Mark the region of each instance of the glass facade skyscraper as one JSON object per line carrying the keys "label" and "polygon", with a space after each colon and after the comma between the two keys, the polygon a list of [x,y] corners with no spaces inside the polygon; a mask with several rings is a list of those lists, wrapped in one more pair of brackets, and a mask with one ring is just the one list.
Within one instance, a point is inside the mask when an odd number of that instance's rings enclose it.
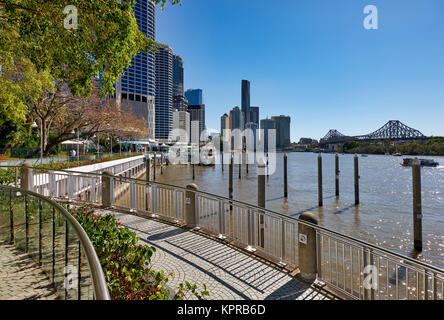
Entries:
{"label": "glass facade skyscraper", "polygon": [[187,98],[189,106],[190,105],[202,105],[203,103],[202,90],[200,89],[188,89],[185,93],[185,97]]}
{"label": "glass facade skyscraper", "polygon": [[[124,74],[116,86],[116,98],[118,102],[130,105],[132,107],[132,111],[137,117],[142,118],[147,122],[148,132],[148,137],[153,138],[155,133],[154,117],[155,109],[155,54],[151,52],[147,53],[141,52],[131,59],[131,66],[126,69]],[[140,31],[149,38],[155,39],[155,5],[149,0],[137,0],[133,9],[136,20]]]}
{"label": "glass facade skyscraper", "polygon": [[242,88],[241,107],[241,111],[243,112],[245,121],[247,120],[247,116],[249,112],[250,104],[250,82],[247,80],[242,80]]}
{"label": "glass facade skyscraper", "polygon": [[173,55],[171,47],[160,47],[155,57],[156,75],[155,117],[155,139],[168,139],[170,131],[172,130],[173,96]]}
{"label": "glass facade skyscraper", "polygon": [[174,55],[173,58],[173,95],[174,97],[179,96],[183,96],[184,94],[184,73],[183,62],[180,56]]}

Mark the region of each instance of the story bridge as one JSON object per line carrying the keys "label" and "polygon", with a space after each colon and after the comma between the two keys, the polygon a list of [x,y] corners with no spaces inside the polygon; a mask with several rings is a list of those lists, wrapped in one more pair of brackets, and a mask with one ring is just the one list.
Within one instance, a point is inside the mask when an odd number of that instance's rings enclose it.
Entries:
{"label": "story bridge", "polygon": [[420,140],[428,138],[419,131],[405,125],[398,120],[389,120],[384,126],[373,132],[369,134],[356,136],[347,136],[335,129],[330,130],[320,141],[320,144],[327,144],[342,143],[348,141],[363,141],[382,140],[386,139],[393,140]]}

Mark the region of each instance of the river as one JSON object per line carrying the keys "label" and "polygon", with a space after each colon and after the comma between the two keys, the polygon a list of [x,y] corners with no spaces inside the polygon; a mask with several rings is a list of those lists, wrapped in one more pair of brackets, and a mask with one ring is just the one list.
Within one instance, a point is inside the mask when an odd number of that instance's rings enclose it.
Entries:
{"label": "river", "polygon": [[[283,154],[276,154],[277,171],[266,179],[266,208],[297,217],[301,212],[309,211],[317,215],[320,225],[325,227],[378,245],[406,255],[413,256],[412,170],[399,165],[403,158],[383,155],[371,155],[359,158],[360,190],[360,205],[354,206],[353,155],[339,155],[340,179],[340,196],[336,199],[335,192],[334,154],[323,154],[323,189],[324,203],[323,207],[318,207],[317,179],[317,153],[288,153],[288,200],[283,199]],[[420,157],[434,159],[441,164],[437,168],[422,168],[423,252],[417,257],[426,262],[444,268],[444,157]],[[228,165],[223,172],[218,164],[215,168],[195,166],[195,182],[200,190],[228,197]],[[257,205],[257,169],[250,164],[248,176],[243,165],[241,179],[238,178],[238,165],[234,165],[234,199]],[[192,182],[192,166],[175,166],[169,165],[161,176],[158,168],[155,181],[184,186]]]}

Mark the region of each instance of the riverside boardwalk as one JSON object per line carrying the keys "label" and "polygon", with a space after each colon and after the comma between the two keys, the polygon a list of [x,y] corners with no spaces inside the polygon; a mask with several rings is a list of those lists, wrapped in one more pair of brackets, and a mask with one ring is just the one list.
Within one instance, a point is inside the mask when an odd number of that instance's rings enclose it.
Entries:
{"label": "riverside boardwalk", "polygon": [[[314,285],[306,284],[276,265],[266,261],[261,261],[238,248],[224,244],[209,236],[155,220],[149,219],[115,211],[99,210],[102,214],[112,214],[126,227],[135,232],[140,238],[140,244],[156,247],[156,251],[152,258],[152,268],[156,270],[173,271],[174,278],[167,283],[172,288],[185,281],[198,285],[201,290],[204,283],[211,295],[206,299],[217,300],[328,300],[336,298],[315,284]],[[184,299],[195,299],[193,295],[189,294]]]}
{"label": "riverside boardwalk", "polygon": [[24,253],[20,250],[11,245],[0,242],[0,300],[53,300],[58,299],[56,291],[51,283],[49,278],[33,259],[29,255]]}

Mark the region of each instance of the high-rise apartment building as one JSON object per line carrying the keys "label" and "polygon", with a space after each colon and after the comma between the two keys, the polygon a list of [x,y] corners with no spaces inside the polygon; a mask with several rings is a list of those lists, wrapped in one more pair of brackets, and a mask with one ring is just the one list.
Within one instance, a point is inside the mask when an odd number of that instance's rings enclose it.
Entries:
{"label": "high-rise apartment building", "polygon": [[242,80],[242,91],[241,96],[242,94],[241,101],[241,109],[244,114],[245,118],[244,121],[247,120],[247,117],[250,106],[250,82],[247,80]]}
{"label": "high-rise apartment building", "polygon": [[251,106],[250,105],[246,118],[246,123],[251,123],[249,122],[255,123],[258,127],[259,125],[259,107]]}
{"label": "high-rise apartment building", "polygon": [[235,106],[230,112],[230,120],[229,118],[230,124],[230,129],[233,130],[238,129],[242,131],[244,130],[245,124],[244,118],[244,114],[238,106]]}
{"label": "high-rise apartment building", "polygon": [[170,138],[173,141],[179,141],[185,143],[189,143],[190,141],[190,116],[189,112],[185,111],[174,110],[173,113],[173,130],[171,131]]}
{"label": "high-rise apartment building", "polygon": [[184,94],[184,71],[183,62],[181,57],[176,55],[173,55],[173,96],[183,96]]}
{"label": "high-rise apartment building", "polygon": [[[141,52],[132,58],[131,66],[125,69],[125,73],[116,85],[116,99],[119,104],[125,104],[129,105],[136,116],[145,120],[147,124],[147,137],[153,138],[155,134],[155,55],[151,52],[147,53]],[[137,0],[134,7],[134,14],[139,28],[145,36],[154,40],[155,38],[155,5],[149,0]]]}
{"label": "high-rise apartment building", "polygon": [[184,70],[182,58],[180,56],[174,55],[173,58],[173,110],[186,111],[188,106],[188,101],[184,95]]}
{"label": "high-rise apartment building", "polygon": [[274,116],[270,118],[274,121],[275,121],[276,131],[276,148],[280,149],[285,148],[290,146],[290,121],[291,121],[289,116],[279,115],[281,116]]}
{"label": "high-rise apartment building", "polygon": [[185,97],[187,98],[189,106],[190,105],[203,105],[203,98],[202,89],[188,89],[185,93]]}
{"label": "high-rise apartment building", "polygon": [[[199,122],[199,136],[198,138],[193,136],[193,132],[191,133],[192,137],[191,136],[192,141],[200,141],[202,132],[206,129],[205,116],[205,105],[201,104],[202,105],[190,105],[192,104],[188,105],[188,111],[190,114],[190,122],[197,121]],[[193,131],[193,128],[190,129]]]}
{"label": "high-rise apartment building", "polygon": [[231,129],[230,124],[230,118],[227,114],[223,114],[225,115],[221,116],[221,131],[220,133],[222,138],[224,135],[224,130],[229,129]]}
{"label": "high-rise apartment building", "polygon": [[168,139],[172,126],[173,100],[173,56],[171,47],[165,47],[161,46],[155,56],[156,84],[155,107],[155,139]]}
{"label": "high-rise apartment building", "polygon": [[270,119],[262,119],[260,122],[260,129],[263,130],[261,134],[260,139],[263,143],[264,152],[268,152],[269,138],[269,130],[274,129],[276,129],[276,123],[274,120]]}

